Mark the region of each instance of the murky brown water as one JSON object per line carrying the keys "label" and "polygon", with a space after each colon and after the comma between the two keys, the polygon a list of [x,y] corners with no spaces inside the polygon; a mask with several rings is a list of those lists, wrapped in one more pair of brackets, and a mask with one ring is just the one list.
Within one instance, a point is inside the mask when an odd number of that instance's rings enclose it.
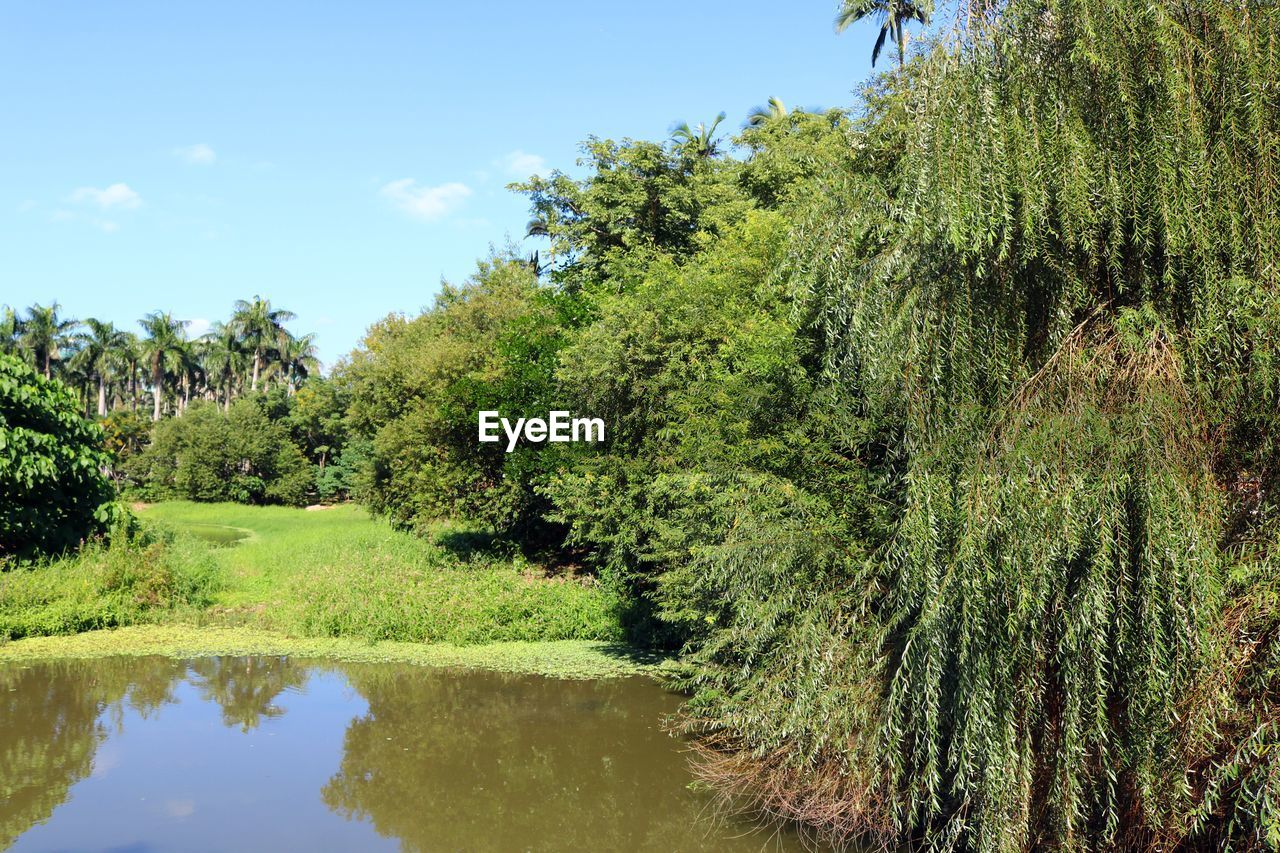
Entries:
{"label": "murky brown water", "polygon": [[375,664],[304,663],[283,658],[247,657],[176,661],[160,657],[0,664],[0,845],[17,851],[318,850],[676,850],[735,851],[800,849],[796,839],[713,817],[709,796],[692,789],[681,742],[661,732],[660,721],[679,701],[648,679],[575,681]]}

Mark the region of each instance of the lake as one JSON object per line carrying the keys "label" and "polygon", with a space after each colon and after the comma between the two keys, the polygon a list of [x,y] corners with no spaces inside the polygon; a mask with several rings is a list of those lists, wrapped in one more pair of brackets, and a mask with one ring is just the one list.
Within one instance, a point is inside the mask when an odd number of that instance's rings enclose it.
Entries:
{"label": "lake", "polygon": [[717,816],[712,797],[691,783],[684,744],[662,731],[662,721],[680,701],[648,678],[585,681],[385,664],[342,664],[257,656],[177,660],[152,656],[0,664],[0,842],[16,851],[307,850],[675,850],[708,851],[800,850],[796,837]]}

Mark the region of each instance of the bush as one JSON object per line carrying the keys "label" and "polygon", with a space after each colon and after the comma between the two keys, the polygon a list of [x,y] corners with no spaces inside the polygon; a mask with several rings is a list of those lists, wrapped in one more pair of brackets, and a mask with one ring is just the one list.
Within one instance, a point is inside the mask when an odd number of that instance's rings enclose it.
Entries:
{"label": "bush", "polygon": [[100,428],[80,416],[77,402],[71,392],[59,382],[48,380],[15,357],[0,354],[0,558],[56,552],[73,546],[106,528],[113,518],[113,489],[102,472],[110,460],[101,447],[102,435]]}
{"label": "bush", "polygon": [[157,613],[207,606],[218,586],[217,567],[207,548],[198,544],[192,547],[174,541],[171,537],[149,529],[127,533],[122,530],[108,541],[97,541],[74,556],[17,568],[0,577],[0,641],[32,636],[70,634],[89,630],[123,626],[152,620]]}
{"label": "bush", "polygon": [[282,424],[271,421],[254,399],[241,399],[225,412],[211,404],[194,404],[184,416],[157,423],[150,447],[126,463],[127,477],[140,485],[143,495],[155,498],[175,497],[205,502],[233,501],[237,503],[303,505],[315,483],[311,467]]}

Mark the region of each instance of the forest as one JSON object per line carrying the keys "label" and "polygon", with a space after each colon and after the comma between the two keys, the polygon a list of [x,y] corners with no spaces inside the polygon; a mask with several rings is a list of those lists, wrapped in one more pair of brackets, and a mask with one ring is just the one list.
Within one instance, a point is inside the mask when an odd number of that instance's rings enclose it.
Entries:
{"label": "forest", "polygon": [[[393,313],[370,328],[362,344],[322,377],[310,336],[289,333],[290,314],[259,298],[236,302],[228,320],[192,341],[168,312],[147,315],[134,331],[65,317],[56,303],[6,311],[0,327],[0,418],[14,433],[0,448],[0,554],[12,567],[130,525],[124,497],[289,505],[354,500],[404,532],[431,537],[442,519],[465,519],[547,574],[571,569],[607,592],[618,637],[677,657],[669,678],[688,696],[677,725],[696,747],[700,775],[734,801],[808,828],[826,843],[972,851],[1280,849],[1280,47],[1280,11],[1268,3],[1167,0],[999,0],[943,9],[897,0],[845,6],[839,27],[879,14],[878,73],[848,108],[801,111],[772,98],[730,133],[721,116],[653,140],[587,138],[577,167],[510,185],[529,201],[528,243],[497,250],[416,317]],[[497,410],[513,421],[562,409],[607,425],[603,443],[478,443],[476,413]],[[22,438],[37,403],[61,424],[62,447]]]}

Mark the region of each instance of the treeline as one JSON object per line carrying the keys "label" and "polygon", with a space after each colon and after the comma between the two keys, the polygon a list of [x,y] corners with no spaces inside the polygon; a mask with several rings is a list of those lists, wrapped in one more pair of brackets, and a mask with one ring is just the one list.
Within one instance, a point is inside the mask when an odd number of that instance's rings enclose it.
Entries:
{"label": "treeline", "polygon": [[[533,258],[500,252],[418,318],[387,317],[336,375],[351,395],[349,426],[372,442],[366,500],[403,526],[422,527],[441,514],[483,518],[521,543],[588,564],[621,593],[633,638],[683,649],[687,728],[702,746],[707,777],[775,814],[807,822],[830,837],[961,850],[1090,849],[1240,849],[1280,847],[1280,589],[1276,565],[1280,191],[1280,13],[1268,5],[1102,0],[1013,0],[965,6],[898,69],[874,80],[851,112],[789,112],[776,101],[727,145],[716,126],[682,127],[666,142],[592,139],[583,146],[582,180],[558,172],[514,186],[531,200],[530,234],[550,240]],[[525,446],[512,453],[476,441],[476,412],[494,408],[513,420],[561,409],[607,422],[606,444]],[[907,13],[885,28],[899,42]]]}
{"label": "treeline", "polygon": [[295,335],[285,325],[296,316],[257,297],[236,301],[228,320],[215,322],[207,333],[191,339],[185,331],[188,323],[160,310],[139,319],[140,334],[116,328],[111,322],[90,318],[78,320],[61,316],[59,304],[30,306],[21,315],[7,306],[0,315],[0,352],[26,362],[36,373],[58,381],[71,392],[81,413],[99,423],[102,447],[111,454],[100,464],[131,496],[147,499],[175,497],[197,500],[300,505],[309,501],[347,498],[359,476],[361,445],[345,455],[347,402],[342,390],[322,377],[312,334]]}
{"label": "treeline", "polygon": [[295,337],[283,324],[295,318],[292,312],[273,308],[270,301],[255,297],[252,301],[236,300],[229,320],[215,322],[208,332],[192,340],[185,333],[189,321],[176,319],[170,312],[156,311],[137,321],[142,334],[116,328],[113,323],[92,318],[81,320],[60,316],[61,305],[32,305],[21,314],[9,306],[0,307],[0,352],[22,357],[47,378],[57,378],[76,392],[86,413],[96,412],[99,418],[119,409],[149,408],[155,422],[165,414],[181,414],[193,399],[216,401],[228,409],[233,400],[247,393],[281,386],[294,393],[309,377],[320,374],[313,333]]}

